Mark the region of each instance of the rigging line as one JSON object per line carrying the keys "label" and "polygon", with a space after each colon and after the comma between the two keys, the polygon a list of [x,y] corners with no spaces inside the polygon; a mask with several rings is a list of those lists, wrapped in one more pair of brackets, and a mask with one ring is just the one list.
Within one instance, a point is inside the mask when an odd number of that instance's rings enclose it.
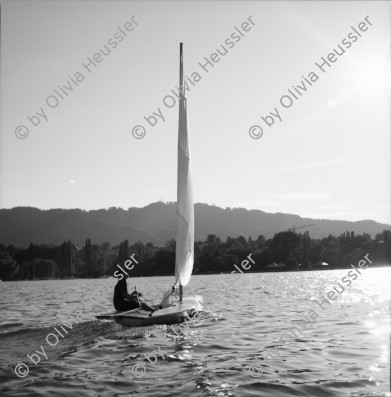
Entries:
{"label": "rigging line", "polygon": [[178,146],[178,150],[182,151],[187,159],[190,161],[190,155],[186,153],[186,152],[183,148],[179,146],[179,143]]}
{"label": "rigging line", "polygon": [[190,219],[189,221],[184,218],[182,214],[180,214],[177,210],[177,215],[179,215],[188,226],[190,223]]}
{"label": "rigging line", "polygon": [[[162,307],[161,305],[172,295],[175,290],[175,286],[173,286],[171,291],[169,295],[164,299],[163,300],[158,306],[159,309],[163,308]],[[150,318],[152,315],[157,309],[153,310],[149,315]]]}

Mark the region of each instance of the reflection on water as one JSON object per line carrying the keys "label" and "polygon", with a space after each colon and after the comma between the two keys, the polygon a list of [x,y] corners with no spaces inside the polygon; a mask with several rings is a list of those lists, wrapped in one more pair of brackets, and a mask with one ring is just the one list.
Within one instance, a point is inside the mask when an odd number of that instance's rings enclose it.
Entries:
{"label": "reflection on water", "polygon": [[[162,325],[128,329],[116,323],[95,321],[94,315],[112,310],[112,293],[115,281],[110,279],[88,280],[65,280],[1,283],[0,356],[1,364],[1,396],[66,395],[88,396],[103,395],[182,396],[191,395],[234,396],[389,396],[390,346],[390,268],[367,269],[331,302],[320,307],[318,303],[346,276],[347,270],[311,272],[194,276],[185,293],[203,295],[206,311],[202,318],[184,327]],[[169,277],[134,278],[133,282],[149,301],[158,300],[173,280]],[[17,363],[27,364],[30,372],[26,377],[16,377],[14,370]],[[49,333],[57,334],[59,342],[54,346],[48,344],[46,338]],[[26,357],[36,353],[41,360],[35,365]],[[303,324],[303,318],[312,311],[317,314]],[[69,323],[78,313],[80,321]]]}

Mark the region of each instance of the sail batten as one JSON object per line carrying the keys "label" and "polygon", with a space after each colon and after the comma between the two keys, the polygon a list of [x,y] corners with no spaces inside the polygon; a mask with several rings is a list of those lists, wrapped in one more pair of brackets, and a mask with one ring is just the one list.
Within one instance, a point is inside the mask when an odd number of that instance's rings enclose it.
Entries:
{"label": "sail batten", "polygon": [[182,90],[183,86],[183,59],[182,42],[180,45],[180,84],[179,115],[178,142],[178,163],[177,208],[176,254],[175,275],[175,285],[180,285],[185,286],[189,283],[192,272],[194,259],[194,209],[190,160],[190,145],[188,132],[187,111],[185,92]]}

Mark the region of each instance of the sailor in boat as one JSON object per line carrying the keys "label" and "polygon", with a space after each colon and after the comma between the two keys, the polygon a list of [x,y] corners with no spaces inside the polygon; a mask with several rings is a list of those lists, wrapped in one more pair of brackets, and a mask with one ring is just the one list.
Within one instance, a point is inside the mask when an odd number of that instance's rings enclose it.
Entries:
{"label": "sailor in boat", "polygon": [[140,296],[143,295],[135,290],[129,295],[127,288],[127,284],[126,280],[130,277],[126,274],[125,277],[119,279],[114,289],[114,293],[113,302],[114,306],[117,311],[127,311],[140,308],[147,311],[153,311],[156,309],[141,301]]}

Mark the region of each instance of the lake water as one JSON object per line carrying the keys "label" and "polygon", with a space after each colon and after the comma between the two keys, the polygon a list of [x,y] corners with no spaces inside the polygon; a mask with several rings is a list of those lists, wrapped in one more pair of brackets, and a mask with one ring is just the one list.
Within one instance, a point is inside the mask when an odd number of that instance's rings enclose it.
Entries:
{"label": "lake water", "polygon": [[[153,396],[317,396],[390,396],[390,268],[374,268],[363,271],[346,290],[334,295],[335,300],[330,304],[322,300],[321,294],[326,294],[347,275],[348,269],[311,272],[194,276],[184,293],[203,295],[206,311],[199,320],[185,327],[163,325],[128,329],[114,322],[94,320],[96,314],[112,311],[112,296],[115,279],[1,282],[0,357],[0,396],[126,396],[130,395]],[[163,291],[171,287],[173,277],[133,278],[130,283],[143,293],[145,300],[152,302],[161,298]]]}

